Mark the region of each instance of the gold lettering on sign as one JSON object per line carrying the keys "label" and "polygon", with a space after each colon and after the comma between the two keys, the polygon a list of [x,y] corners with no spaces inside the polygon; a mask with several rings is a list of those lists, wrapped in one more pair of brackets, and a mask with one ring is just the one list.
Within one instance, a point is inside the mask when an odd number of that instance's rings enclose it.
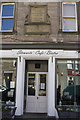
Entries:
{"label": "gold lettering on sign", "polygon": [[31,15],[30,19],[31,17],[31,22],[46,22],[46,6],[37,6],[39,7],[35,6],[37,7],[33,6],[35,7],[31,7]]}

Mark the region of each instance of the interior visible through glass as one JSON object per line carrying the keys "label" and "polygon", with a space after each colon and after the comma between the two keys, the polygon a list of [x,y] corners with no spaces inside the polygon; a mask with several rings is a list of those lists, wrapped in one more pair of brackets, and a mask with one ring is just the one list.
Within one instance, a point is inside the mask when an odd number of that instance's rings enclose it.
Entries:
{"label": "interior visible through glass", "polygon": [[56,66],[57,70],[57,105],[61,105],[59,104],[66,105],[72,105],[77,104],[75,105],[80,105],[80,60],[57,60],[57,68]]}
{"label": "interior visible through glass", "polygon": [[39,74],[39,96],[46,96],[46,74]]}
{"label": "interior visible through glass", "polygon": [[29,73],[28,76],[28,95],[31,96],[35,96],[35,74]]}
{"label": "interior visible through glass", "polygon": [[2,99],[1,99],[3,103],[13,105],[15,105],[15,96],[16,92],[15,94],[16,89],[15,91],[16,87],[16,73],[17,63],[17,59],[2,59],[1,62],[0,68],[2,64],[2,74],[0,74],[0,80],[1,78],[0,83],[0,96],[2,93]]}

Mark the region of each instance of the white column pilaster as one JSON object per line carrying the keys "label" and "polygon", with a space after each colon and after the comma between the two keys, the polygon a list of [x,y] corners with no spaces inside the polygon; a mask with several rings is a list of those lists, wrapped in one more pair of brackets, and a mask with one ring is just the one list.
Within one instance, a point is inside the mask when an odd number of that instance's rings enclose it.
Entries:
{"label": "white column pilaster", "polygon": [[55,58],[54,57],[50,57],[49,59],[48,66],[48,116],[56,116],[57,119],[58,117],[58,116],[55,106]]}
{"label": "white column pilaster", "polygon": [[16,107],[17,107],[16,111],[16,115],[22,115],[23,113],[24,99],[24,80],[25,76],[24,78],[25,74],[25,59],[24,61],[23,57],[19,56],[18,58],[17,65],[17,74],[16,87]]}

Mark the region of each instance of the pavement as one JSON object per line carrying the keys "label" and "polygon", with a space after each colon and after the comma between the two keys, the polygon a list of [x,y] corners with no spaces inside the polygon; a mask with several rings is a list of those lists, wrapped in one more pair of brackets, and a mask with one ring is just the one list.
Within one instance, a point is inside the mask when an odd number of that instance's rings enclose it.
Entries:
{"label": "pavement", "polygon": [[24,113],[24,115],[20,116],[15,116],[15,118],[13,119],[9,118],[1,119],[2,120],[80,120],[80,118],[62,118],[56,119],[56,118],[52,116],[52,117],[47,116],[47,114],[38,114],[34,113],[36,114],[32,113],[28,114],[30,113]]}

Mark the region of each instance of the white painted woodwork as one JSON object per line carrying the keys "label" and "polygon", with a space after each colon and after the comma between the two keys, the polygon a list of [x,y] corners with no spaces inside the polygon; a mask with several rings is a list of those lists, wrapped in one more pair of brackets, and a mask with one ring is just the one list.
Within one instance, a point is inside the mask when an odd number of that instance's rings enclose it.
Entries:
{"label": "white painted woodwork", "polygon": [[[35,113],[47,113],[47,73],[45,72],[28,72],[27,75],[27,96],[26,100],[27,98],[26,107],[26,112]],[[35,96],[29,96],[28,93],[28,77],[29,73],[31,73],[35,74]],[[39,96],[39,82],[40,78],[39,75],[42,74],[46,74],[46,96]]]}

